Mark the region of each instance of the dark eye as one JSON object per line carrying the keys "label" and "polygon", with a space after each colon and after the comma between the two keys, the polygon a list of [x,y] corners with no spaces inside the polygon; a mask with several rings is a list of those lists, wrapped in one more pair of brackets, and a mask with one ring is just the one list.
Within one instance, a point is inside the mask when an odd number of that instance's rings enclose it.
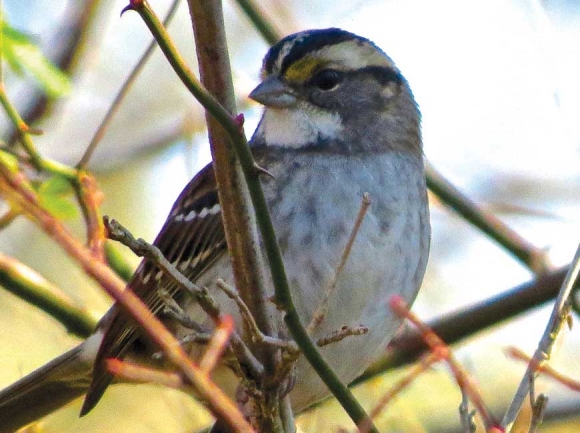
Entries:
{"label": "dark eye", "polygon": [[333,89],[337,87],[342,80],[342,73],[338,71],[331,69],[325,69],[316,74],[312,81],[313,84],[319,89],[324,91],[328,91]]}

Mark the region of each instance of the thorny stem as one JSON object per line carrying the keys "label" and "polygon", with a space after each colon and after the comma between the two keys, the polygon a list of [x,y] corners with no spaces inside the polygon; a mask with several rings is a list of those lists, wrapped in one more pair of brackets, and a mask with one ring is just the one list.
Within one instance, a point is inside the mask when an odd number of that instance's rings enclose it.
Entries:
{"label": "thorny stem", "polygon": [[[362,407],[322,357],[301,322],[293,302],[271,219],[251,152],[235,118],[221,106],[191,73],[177,52],[160,23],[145,2],[133,2],[133,8],[138,11],[155,37],[171,65],[187,87],[198,100],[226,131],[236,152],[246,180],[256,215],[257,221],[265,248],[275,289],[276,301],[286,312],[284,320],[293,338],[302,350],[306,358],[355,423],[359,423],[368,417]],[[374,427],[371,432],[379,432]]]}

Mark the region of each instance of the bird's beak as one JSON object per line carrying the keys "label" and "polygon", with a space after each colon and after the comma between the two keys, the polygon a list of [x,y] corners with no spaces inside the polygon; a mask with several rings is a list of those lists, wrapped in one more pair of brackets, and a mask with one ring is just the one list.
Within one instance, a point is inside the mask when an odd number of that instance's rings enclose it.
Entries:
{"label": "bird's beak", "polygon": [[268,107],[279,108],[289,108],[296,105],[297,101],[297,97],[293,93],[292,89],[277,76],[269,76],[253,90],[249,95],[250,98]]}

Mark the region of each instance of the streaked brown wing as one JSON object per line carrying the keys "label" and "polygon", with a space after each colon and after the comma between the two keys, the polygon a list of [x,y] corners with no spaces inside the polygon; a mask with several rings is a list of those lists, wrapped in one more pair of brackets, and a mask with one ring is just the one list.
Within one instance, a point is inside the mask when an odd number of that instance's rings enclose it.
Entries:
{"label": "streaked brown wing", "polygon": [[[210,163],[192,179],[179,196],[154,243],[171,263],[179,265],[178,269],[189,279],[194,281],[227,250],[213,168]],[[97,403],[113,378],[106,368],[105,359],[123,357],[139,335],[136,324],[118,306],[114,306],[104,318],[99,328],[104,330],[104,337],[98,352],[93,371],[93,379],[81,411],[81,415],[88,413]],[[154,314],[158,315],[163,307],[163,302],[158,294],[160,289],[166,291],[173,297],[179,292],[177,286],[155,266],[143,259],[127,287],[144,301]]]}

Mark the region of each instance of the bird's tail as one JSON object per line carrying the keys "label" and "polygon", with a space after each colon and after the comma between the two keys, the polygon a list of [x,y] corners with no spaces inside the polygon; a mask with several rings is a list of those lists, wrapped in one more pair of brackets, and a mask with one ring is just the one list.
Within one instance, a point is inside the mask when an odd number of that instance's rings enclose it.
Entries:
{"label": "bird's tail", "polygon": [[87,391],[90,382],[92,363],[83,356],[83,346],[79,345],[24,377],[0,392],[0,433],[12,433],[22,427],[50,413],[66,404]]}

